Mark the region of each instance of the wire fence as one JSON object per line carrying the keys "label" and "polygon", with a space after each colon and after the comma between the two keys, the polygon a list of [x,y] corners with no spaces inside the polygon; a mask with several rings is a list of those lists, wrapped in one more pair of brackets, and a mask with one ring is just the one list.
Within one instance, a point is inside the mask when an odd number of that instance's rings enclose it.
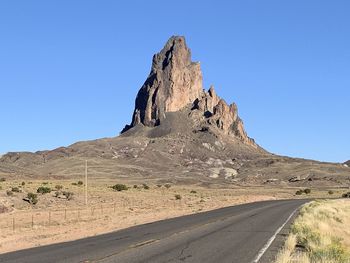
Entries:
{"label": "wire fence", "polygon": [[181,208],[186,203],[182,200],[167,200],[165,199],[160,202],[149,202],[142,200],[121,200],[117,202],[71,208],[53,209],[42,211],[34,209],[25,211],[17,211],[0,218],[0,230],[8,230],[17,231],[27,229],[36,229],[42,227],[55,226],[74,223],[77,222],[84,222],[96,220],[106,217],[108,215],[125,215],[136,210],[138,211],[160,209]]}

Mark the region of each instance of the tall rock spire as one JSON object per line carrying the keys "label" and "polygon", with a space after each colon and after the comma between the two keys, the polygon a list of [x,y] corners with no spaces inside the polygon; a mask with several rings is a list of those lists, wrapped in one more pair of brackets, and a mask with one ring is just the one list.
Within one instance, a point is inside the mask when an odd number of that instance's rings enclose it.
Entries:
{"label": "tall rock spire", "polygon": [[187,105],[193,102],[196,98],[200,97],[203,89],[202,84],[202,75],[199,63],[192,62],[190,49],[188,48],[184,37],[176,36],[172,36],[167,42],[163,49],[158,53],[154,55],[150,74],[138,93],[135,104],[135,108],[131,125],[128,127],[132,127],[140,123],[146,126],[157,126],[165,116],[165,112],[174,112],[183,108]]}
{"label": "tall rock spire", "polygon": [[196,124],[202,127],[208,125],[222,133],[238,139],[244,143],[257,147],[254,141],[248,137],[244,129],[242,120],[238,117],[237,105],[233,103],[229,105],[216,94],[213,85],[207,92],[203,90],[202,79],[202,73],[200,68],[200,64],[191,60],[191,52],[187,45],[184,37],[180,36],[173,36],[167,42],[163,49],[158,53],[153,56],[151,71],[145,82],[137,94],[133,116],[131,124],[126,126],[122,132],[124,132],[133,127],[139,124],[150,127],[161,125],[162,121],[166,118],[166,112],[175,112],[183,109],[187,107],[192,110],[188,117],[194,118]]}

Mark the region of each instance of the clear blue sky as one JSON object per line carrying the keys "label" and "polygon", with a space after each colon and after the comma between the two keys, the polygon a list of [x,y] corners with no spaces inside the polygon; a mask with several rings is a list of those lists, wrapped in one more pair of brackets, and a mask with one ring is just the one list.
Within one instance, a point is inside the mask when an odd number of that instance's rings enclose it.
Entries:
{"label": "clear blue sky", "polygon": [[0,153],[11,151],[33,151],[70,145],[76,141],[115,136],[131,119],[135,96],[149,72],[152,55],[161,49],[170,35],[184,35],[192,51],[193,59],[201,62],[205,87],[214,84],[219,95],[229,102],[236,102],[249,135],[265,148],[274,153],[320,160],[340,162],[350,159],[350,1],[295,0],[283,1],[258,0],[226,1],[87,1],[27,1],[5,0],[0,2]]}

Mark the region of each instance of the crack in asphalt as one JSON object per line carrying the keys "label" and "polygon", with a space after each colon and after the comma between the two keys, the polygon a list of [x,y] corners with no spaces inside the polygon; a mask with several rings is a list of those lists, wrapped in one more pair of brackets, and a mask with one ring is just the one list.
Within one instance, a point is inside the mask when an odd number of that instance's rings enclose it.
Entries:
{"label": "crack in asphalt", "polygon": [[187,250],[192,242],[187,242],[183,248],[181,250],[178,256],[175,257],[170,259],[167,261],[166,262],[166,263],[173,262],[177,260],[179,260],[183,262],[185,262],[186,259],[192,257],[192,255],[184,256],[183,257],[185,250]]}
{"label": "crack in asphalt", "polygon": [[183,257],[185,250],[189,248],[191,242],[187,242],[186,244],[181,251],[179,256],[177,258],[181,261],[185,261],[187,257]]}

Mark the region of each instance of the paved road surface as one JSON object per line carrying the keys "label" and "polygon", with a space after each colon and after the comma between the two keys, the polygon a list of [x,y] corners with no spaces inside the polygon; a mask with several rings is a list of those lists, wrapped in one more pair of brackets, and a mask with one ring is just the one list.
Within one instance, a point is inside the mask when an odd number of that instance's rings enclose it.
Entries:
{"label": "paved road surface", "polygon": [[170,219],[133,227],[116,232],[69,242],[35,248],[0,255],[0,262],[41,263],[64,262],[111,262],[132,263],[136,262],[153,263],[173,262],[224,263],[228,262],[247,263],[254,262],[262,250],[271,239],[279,228],[284,224],[295,210],[307,201],[303,200],[285,200],[283,201],[266,201],[229,207],[182,217]]}

